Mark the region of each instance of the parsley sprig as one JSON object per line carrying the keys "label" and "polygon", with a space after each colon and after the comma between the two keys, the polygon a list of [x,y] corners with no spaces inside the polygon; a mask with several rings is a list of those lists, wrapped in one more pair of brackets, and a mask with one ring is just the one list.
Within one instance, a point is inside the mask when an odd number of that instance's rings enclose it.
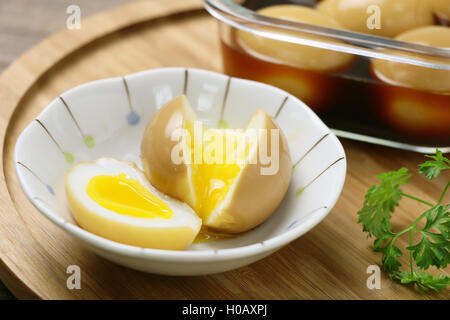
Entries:
{"label": "parsley sprig", "polygon": [[[364,232],[368,232],[368,237],[375,237],[373,250],[382,253],[382,262],[383,268],[391,278],[399,280],[403,284],[415,284],[423,290],[439,290],[450,285],[450,277],[443,274],[435,276],[425,271],[431,266],[441,269],[445,268],[450,261],[450,204],[442,204],[445,195],[450,186],[450,180],[446,185],[437,203],[433,204],[413,196],[406,194],[401,190],[400,186],[409,183],[410,175],[405,167],[398,170],[384,173],[376,176],[382,180],[379,185],[373,185],[366,194],[363,207],[358,213],[359,217],[358,222],[362,224]],[[390,220],[399,202],[404,196],[431,207],[423,213],[408,227],[398,232],[393,232]],[[436,155],[426,155],[430,160],[419,165],[419,173],[424,174],[429,180],[437,177],[441,171],[450,169],[450,160],[443,156],[442,151],[436,150]],[[404,254],[401,249],[394,244],[397,238],[405,234],[409,234],[409,246],[405,248],[409,254],[410,269],[400,271],[402,265],[398,259]],[[426,221],[424,228],[416,227],[424,217]],[[414,244],[414,234],[419,236],[420,240]]]}

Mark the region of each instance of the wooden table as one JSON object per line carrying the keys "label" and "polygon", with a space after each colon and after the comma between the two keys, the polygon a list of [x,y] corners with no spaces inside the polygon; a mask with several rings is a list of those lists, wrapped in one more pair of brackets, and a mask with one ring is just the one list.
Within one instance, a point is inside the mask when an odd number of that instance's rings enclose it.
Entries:
{"label": "wooden table", "polygon": [[[80,6],[81,10],[82,19],[87,16],[106,9],[129,2],[129,0],[79,0],[75,2],[71,0],[41,0],[37,1],[21,0],[0,0],[0,73],[13,61],[19,57],[24,51],[30,48],[49,35],[65,27],[67,16],[66,10],[68,6],[75,3]],[[0,280],[0,300],[5,299],[13,299],[14,297]]]}
{"label": "wooden table", "polygon": [[[273,255],[249,266],[223,274],[201,277],[164,277],[140,273],[114,265],[77,246],[65,235],[48,221],[41,222],[42,218],[27,201],[14,202],[20,212],[34,212],[35,216],[22,215],[23,220],[30,219],[27,226],[22,226],[17,218],[16,227],[26,232],[33,228],[37,239],[46,241],[41,247],[48,246],[41,256],[27,252],[26,247],[16,254],[11,254],[11,259],[34,258],[36,271],[32,268],[17,268],[10,260],[10,265],[15,267],[15,275],[26,280],[28,291],[16,284],[14,290],[25,297],[37,292],[41,297],[105,298],[174,298],[191,299],[208,298],[225,299],[229,298],[356,299],[449,299],[449,292],[425,293],[410,289],[390,280],[383,273],[381,290],[370,290],[366,288],[367,266],[380,263],[381,256],[371,250],[371,243],[358,225],[356,212],[361,208],[365,192],[376,180],[373,176],[384,171],[407,167],[412,174],[411,183],[403,190],[433,203],[450,178],[450,172],[445,173],[431,183],[417,173],[417,165],[424,160],[423,156],[415,153],[376,146],[342,139],[348,163],[348,174],[342,195],[328,217],[311,231]],[[21,110],[28,110],[28,117],[34,116],[54,97],[77,84],[103,77],[116,76],[149,68],[178,64],[188,67],[197,67],[220,70],[220,57],[214,21],[202,11],[195,10],[189,14],[174,16],[182,19],[176,23],[164,24],[171,19],[160,19],[155,30],[147,23],[115,32],[97,45],[86,46],[45,74],[27,97],[20,101]],[[109,27],[114,28],[117,19],[140,18],[154,14],[153,8],[146,6],[141,7],[131,6],[114,13],[112,16],[90,21],[94,31],[81,32],[78,38],[63,32],[58,34],[39,48],[46,48],[49,55],[44,63],[55,64],[62,51],[80,47],[78,41],[88,41],[90,32],[100,32],[104,21],[110,22]],[[87,271],[89,284],[83,292],[70,293],[60,284],[65,274],[52,272],[52,267],[62,270],[67,266],[66,251],[70,249],[70,258],[83,263]],[[398,229],[411,223],[426,208],[406,198],[397,210],[393,219],[394,228]],[[5,164],[5,172],[10,182],[15,180],[11,152],[14,140],[24,125],[25,120],[9,129],[11,134],[6,152],[8,160]],[[21,60],[24,67],[18,71],[31,83],[34,75],[44,68],[31,54]],[[10,91],[14,91],[14,83],[19,81],[16,73],[8,73]],[[175,52],[184,49],[182,56],[175,63],[168,53]],[[13,183],[13,197],[23,197],[17,183]],[[182,5],[193,3],[200,8],[199,0],[183,0]],[[23,15],[22,10],[38,11],[23,6],[17,10],[17,15]],[[403,248],[408,240],[400,237],[398,244]],[[45,227],[35,227],[33,219],[39,220]],[[178,31],[185,26],[187,37]],[[177,6],[180,2],[170,0],[171,6]],[[187,47],[187,42],[196,42],[196,46]],[[14,277],[4,273],[4,277],[11,281]],[[125,50],[127,59],[120,59]],[[449,203],[450,193],[443,202]],[[175,37],[175,41],[169,42],[168,37]],[[14,244],[13,232],[9,240]],[[407,264],[407,257],[403,257],[402,262]],[[131,42],[131,48],[138,48],[142,50],[129,50]],[[159,10],[165,11],[165,7],[159,6]],[[60,241],[66,246],[58,247]],[[11,101],[18,98],[10,95]],[[65,6],[61,6],[63,11],[65,18]],[[15,283],[10,282],[11,289]]]}

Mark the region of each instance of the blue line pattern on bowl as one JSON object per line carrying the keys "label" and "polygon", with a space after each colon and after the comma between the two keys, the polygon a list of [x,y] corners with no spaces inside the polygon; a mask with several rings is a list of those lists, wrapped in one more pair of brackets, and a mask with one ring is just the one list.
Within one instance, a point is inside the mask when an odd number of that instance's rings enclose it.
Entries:
{"label": "blue line pattern on bowl", "polygon": [[53,188],[48,184],[46,184],[46,187],[50,194],[55,195],[55,192]]}
{"label": "blue line pattern on bowl", "polygon": [[298,221],[296,220],[295,220],[289,224],[287,228],[287,230],[291,229],[294,225],[296,225]]}
{"label": "blue line pattern on bowl", "polygon": [[125,92],[127,97],[128,105],[130,109],[130,111],[127,115],[127,121],[129,125],[133,126],[137,125],[140,121],[140,115],[136,112],[134,111],[131,100],[131,97],[127,81],[126,81],[125,77],[122,77],[122,81],[124,85]]}
{"label": "blue line pattern on bowl", "polygon": [[55,195],[55,193],[54,189],[50,184],[46,183],[31,169],[27,166],[21,162],[18,162],[15,164],[19,165],[24,168],[32,174],[46,189],[51,195]]}
{"label": "blue line pattern on bowl", "polygon": [[129,125],[134,126],[138,124],[140,120],[140,116],[134,111],[130,111],[127,115],[127,121]]}

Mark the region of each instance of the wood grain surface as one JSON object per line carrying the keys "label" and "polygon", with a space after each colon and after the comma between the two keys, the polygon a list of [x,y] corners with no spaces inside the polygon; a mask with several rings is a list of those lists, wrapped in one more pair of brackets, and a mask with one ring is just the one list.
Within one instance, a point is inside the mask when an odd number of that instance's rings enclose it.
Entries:
{"label": "wood grain surface", "polygon": [[[66,11],[68,6],[74,4],[74,0],[0,0],[0,73],[11,63],[27,50],[49,35],[65,27],[68,15]],[[109,9],[116,6],[125,4],[134,0],[77,0],[76,3],[81,9],[81,17],[84,18],[100,11]],[[15,298],[0,280],[0,300],[9,299]]]}
{"label": "wood grain surface", "polygon": [[[328,217],[310,232],[274,254],[252,265],[222,274],[199,277],[174,277],[158,276],[135,271],[111,263],[92,254],[43,217],[26,199],[15,176],[13,157],[14,144],[21,131],[54,97],[75,86],[91,80],[122,75],[151,68],[171,66],[194,67],[221,71],[221,62],[216,22],[203,10],[199,0],[160,0],[126,5],[84,20],[80,30],[74,31],[65,30],[48,38],[17,60],[0,75],[0,100],[2,104],[0,119],[0,136],[5,137],[1,155],[2,180],[0,184],[0,277],[18,298],[70,299],[113,298],[189,299],[450,299],[449,289],[436,293],[426,293],[394,283],[383,274],[380,290],[369,290],[366,285],[368,275],[365,271],[369,265],[380,264],[381,256],[371,250],[371,241],[366,238],[357,222],[356,212],[361,208],[365,192],[376,180],[373,176],[384,171],[407,167],[413,174],[410,184],[403,190],[433,203],[449,179],[450,173],[445,173],[431,183],[417,173],[417,164],[423,161],[423,155],[345,140],[342,141],[347,155],[348,174],[342,195]],[[406,198],[393,217],[394,229],[411,224],[426,207]],[[79,265],[82,271],[82,289],[69,291],[66,286],[66,267],[74,264]],[[408,239],[401,238],[398,245],[405,246]],[[403,257],[402,262],[407,265],[407,257]]]}

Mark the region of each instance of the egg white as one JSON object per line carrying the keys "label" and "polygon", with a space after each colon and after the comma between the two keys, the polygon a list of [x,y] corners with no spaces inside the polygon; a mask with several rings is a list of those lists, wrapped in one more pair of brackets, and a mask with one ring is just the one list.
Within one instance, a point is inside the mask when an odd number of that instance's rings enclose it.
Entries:
{"label": "egg white", "polygon": [[[142,171],[139,170],[134,163],[110,158],[102,158],[94,162],[82,162],[73,167],[68,173],[66,177],[66,189],[77,202],[92,214],[104,219],[117,222],[126,225],[142,228],[157,229],[191,228],[194,235],[199,232],[202,222],[193,210],[186,204],[164,194],[155,189],[148,181]],[[87,193],[86,188],[91,179],[100,175],[109,175],[114,176],[124,174],[129,178],[136,179],[153,194],[169,206],[173,213],[171,217],[167,219],[158,217],[154,218],[146,218],[130,216],[114,212],[102,206],[92,199]]]}

